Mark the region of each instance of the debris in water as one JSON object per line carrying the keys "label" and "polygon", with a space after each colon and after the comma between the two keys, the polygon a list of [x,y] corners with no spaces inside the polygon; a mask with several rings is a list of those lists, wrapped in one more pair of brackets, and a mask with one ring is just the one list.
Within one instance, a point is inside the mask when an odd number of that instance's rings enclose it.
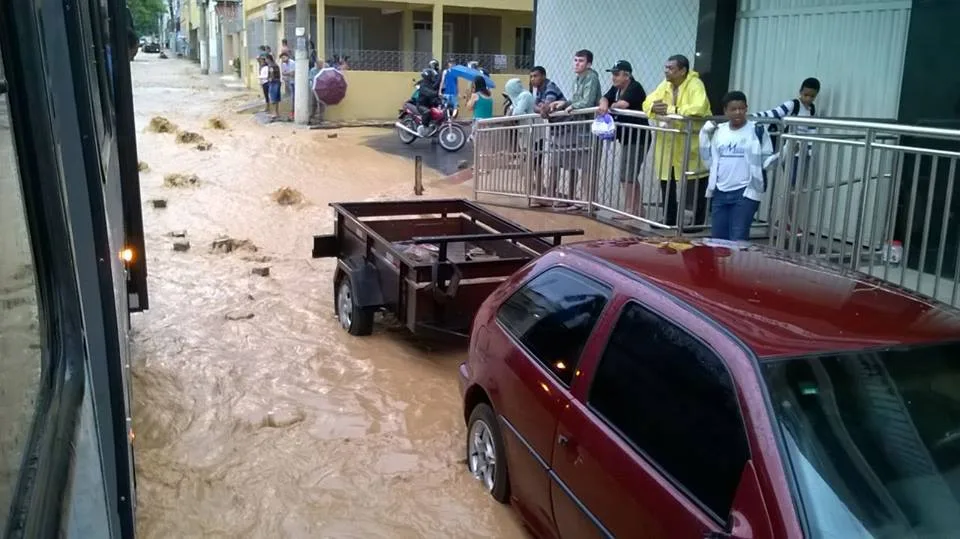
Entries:
{"label": "debris in water", "polygon": [[164,187],[183,187],[196,185],[199,181],[199,177],[194,174],[171,173],[164,176]]}
{"label": "debris in water", "polygon": [[181,240],[182,241],[177,241],[173,243],[173,250],[177,252],[185,252],[190,249],[190,245],[189,241]]}
{"label": "debris in water", "polygon": [[176,137],[176,143],[189,144],[204,142],[204,138],[199,134],[194,132],[186,131],[178,131]]}
{"label": "debris in water", "polygon": [[256,267],[252,269],[252,274],[264,277],[268,277],[270,274],[270,266],[264,266],[262,267]]}
{"label": "debris in water", "polygon": [[222,118],[218,117],[213,117],[208,120],[208,124],[212,129],[216,129],[221,130],[227,129],[227,124]]}
{"label": "debris in water", "polygon": [[138,171],[144,172],[145,171],[149,171],[149,166],[146,162],[142,161],[138,161]]}
{"label": "debris in water", "polygon": [[305,419],[305,415],[300,409],[293,409],[295,410],[277,411],[272,411],[268,412],[262,424],[265,426],[275,428],[282,428],[291,426],[301,422]]}
{"label": "debris in water", "polygon": [[166,52],[161,51],[158,56],[159,59],[168,59],[168,56],[164,53]]}
{"label": "debris in water", "polygon": [[251,319],[255,316],[254,313],[248,312],[232,312],[226,314],[225,317],[228,320],[232,321],[247,320]]}
{"label": "debris in water", "polygon": [[224,236],[220,236],[212,242],[211,249],[212,252],[218,252],[224,254],[239,250],[245,250],[255,252],[259,249],[249,240],[239,240]]}
{"label": "debris in water", "polygon": [[184,230],[179,230],[177,231],[172,231],[168,233],[168,236],[176,238],[182,238],[186,237],[188,231]]}
{"label": "debris in water", "polygon": [[161,133],[172,133],[177,130],[177,126],[164,117],[160,116],[156,116],[151,119],[148,129],[154,132]]}
{"label": "debris in water", "polygon": [[165,199],[152,199],[150,202],[155,209],[162,209],[167,207],[167,200]]}
{"label": "debris in water", "polygon": [[303,198],[302,194],[298,191],[289,187],[282,187],[273,193],[272,197],[278,204],[286,206],[298,204],[302,202]]}
{"label": "debris in water", "polygon": [[470,167],[469,161],[465,160],[460,160],[458,163],[457,168],[460,170],[466,169]]}
{"label": "debris in water", "polygon": [[196,145],[196,149],[202,151],[207,151],[211,149],[213,144],[207,141],[202,141],[204,142],[201,142]]}
{"label": "debris in water", "polygon": [[328,139],[334,139],[338,138],[338,134],[336,133],[331,133],[327,134],[327,136]]}
{"label": "debris in water", "polygon": [[265,255],[253,256],[247,255],[242,257],[243,260],[251,262],[260,263],[266,263],[271,261],[271,257]]}

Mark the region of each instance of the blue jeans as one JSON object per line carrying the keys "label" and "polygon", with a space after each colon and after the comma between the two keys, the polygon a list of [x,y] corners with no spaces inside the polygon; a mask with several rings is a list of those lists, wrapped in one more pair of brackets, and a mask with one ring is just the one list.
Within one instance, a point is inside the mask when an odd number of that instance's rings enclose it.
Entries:
{"label": "blue jeans", "polygon": [[733,191],[725,192],[716,190],[713,195],[711,203],[711,234],[712,238],[738,241],[744,241],[748,240],[753,217],[759,207],[759,202],[743,196],[744,188]]}

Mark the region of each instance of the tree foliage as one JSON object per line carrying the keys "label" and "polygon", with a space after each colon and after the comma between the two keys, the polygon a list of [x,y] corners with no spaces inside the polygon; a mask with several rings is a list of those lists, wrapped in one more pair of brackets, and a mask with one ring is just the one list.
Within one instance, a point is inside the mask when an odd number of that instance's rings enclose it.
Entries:
{"label": "tree foliage", "polygon": [[135,29],[139,35],[156,35],[158,31],[158,18],[165,12],[166,8],[164,0],[126,0],[132,15]]}

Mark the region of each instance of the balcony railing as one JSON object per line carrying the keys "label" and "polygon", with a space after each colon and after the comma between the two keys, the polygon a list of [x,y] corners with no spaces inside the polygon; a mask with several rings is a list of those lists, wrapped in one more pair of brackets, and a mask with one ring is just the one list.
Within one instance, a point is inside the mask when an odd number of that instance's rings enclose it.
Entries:
{"label": "balcony railing", "polygon": [[[335,57],[347,58],[349,69],[368,71],[419,71],[427,67],[433,56],[430,52],[400,51],[392,50],[346,49],[328,49],[324,53],[329,60]],[[528,56],[484,54],[453,53],[448,55],[444,55],[443,62],[452,57],[459,63],[464,65],[471,61],[477,61],[492,74],[501,73],[527,73],[532,66],[532,57]]]}
{"label": "balcony railing", "polygon": [[[960,131],[844,120],[790,117],[778,123],[791,129],[778,139],[779,162],[767,169],[768,185],[752,230],[752,239],[780,248],[820,258],[888,281],[956,306],[960,304],[960,225],[952,211],[960,202],[954,199],[960,150]],[[706,118],[669,117],[667,122],[650,121],[648,127],[619,122],[623,132],[617,141],[603,142],[589,132],[596,108],[569,114],[556,114],[548,121],[534,115],[480,120],[475,131],[475,196],[497,201],[513,200],[527,206],[555,206],[578,209],[588,215],[645,233],[672,236],[710,234],[709,213],[705,197],[706,166],[689,158],[690,148],[698,146],[699,127]],[[660,179],[672,164],[682,172],[674,184]],[[611,111],[617,119],[646,116],[632,111]]]}

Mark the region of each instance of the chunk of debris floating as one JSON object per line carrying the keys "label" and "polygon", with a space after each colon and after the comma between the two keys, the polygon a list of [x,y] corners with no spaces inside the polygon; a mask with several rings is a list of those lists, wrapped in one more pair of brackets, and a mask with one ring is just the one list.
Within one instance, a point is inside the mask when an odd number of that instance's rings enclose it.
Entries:
{"label": "chunk of debris floating", "polygon": [[152,205],[155,209],[162,209],[167,207],[167,200],[163,199],[154,199],[150,201]]}
{"label": "chunk of debris floating", "polygon": [[338,134],[336,133],[331,133],[327,134],[327,136],[328,139],[333,139],[338,138]]}
{"label": "chunk of debris floating", "polygon": [[254,313],[248,312],[234,312],[228,313],[225,316],[226,319],[231,321],[246,320],[252,319],[255,316]]}
{"label": "chunk of debris floating", "polygon": [[185,252],[190,249],[190,245],[189,241],[184,240],[182,241],[177,241],[173,243],[173,250],[179,252]]}
{"label": "chunk of debris floating", "polygon": [[270,266],[265,266],[263,267],[256,267],[252,269],[252,274],[260,276],[265,277],[269,276],[270,272]]}
{"label": "chunk of debris floating", "polygon": [[187,230],[180,230],[176,231],[172,231],[167,234],[171,237],[178,238],[185,238],[187,234]]}

